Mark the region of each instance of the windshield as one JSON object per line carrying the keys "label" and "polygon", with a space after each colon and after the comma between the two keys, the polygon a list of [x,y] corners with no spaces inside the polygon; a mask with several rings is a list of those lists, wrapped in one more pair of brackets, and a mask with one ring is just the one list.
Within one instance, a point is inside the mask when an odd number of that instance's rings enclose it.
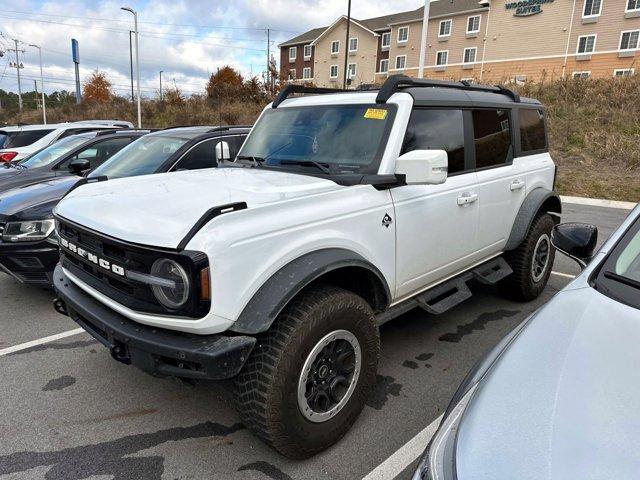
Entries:
{"label": "windshield", "polygon": [[606,294],[621,302],[640,308],[640,216],[612,251],[600,270],[596,279],[596,288]]}
{"label": "windshield", "polygon": [[71,137],[67,137],[35,153],[19,163],[23,166],[29,168],[34,168],[46,166],[59,159],[75,148],[87,141],[87,138]]}
{"label": "windshield", "polygon": [[89,175],[90,177],[105,176],[109,178],[116,178],[143,175],[156,173],[161,166],[165,163],[167,159],[182,147],[189,140],[185,139],[162,135],[160,136],[145,136],[133,142],[113,156],[113,157],[96,169]]}
{"label": "windshield", "polygon": [[303,164],[320,164],[333,168],[332,172],[345,172],[376,173],[389,130],[393,122],[394,108],[389,105],[359,105],[331,105],[300,107],[282,107],[265,111],[259,122],[255,125],[238,156],[239,160],[252,159],[265,165],[299,169]]}

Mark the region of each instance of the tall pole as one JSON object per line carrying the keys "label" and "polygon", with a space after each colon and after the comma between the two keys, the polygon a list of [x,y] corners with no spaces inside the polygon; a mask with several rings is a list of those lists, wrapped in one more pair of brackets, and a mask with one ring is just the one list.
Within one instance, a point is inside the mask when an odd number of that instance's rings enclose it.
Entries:
{"label": "tall pole", "polygon": [[163,71],[161,69],[159,72],[159,89],[160,101],[164,100],[163,99],[162,82],[162,75]]}
{"label": "tall pole", "polygon": [[121,9],[129,12],[133,14],[134,18],[135,45],[136,55],[136,85],[137,107],[137,120],[138,128],[142,128],[141,121],[141,109],[140,86],[140,76],[139,53],[139,44],[138,19],[136,11],[129,7],[121,7]]}
{"label": "tall pole", "polygon": [[344,72],[343,89],[346,89],[348,72],[347,73],[348,60],[349,40],[350,32],[351,10],[351,0],[348,0],[348,10],[347,19],[346,36],[344,63]]}
{"label": "tall pole", "polygon": [[133,102],[135,101],[134,88],[134,84],[133,63],[133,54],[132,39],[132,35],[133,31],[129,30],[129,40],[130,46],[129,44],[130,50],[130,70],[131,92],[131,101]]}
{"label": "tall pole", "polygon": [[484,73],[484,68],[486,51],[489,35],[489,29],[491,9],[491,5],[490,0],[486,0],[484,3],[480,2],[480,6],[488,6],[489,8],[487,13],[487,17],[485,29],[485,33],[483,43],[482,55],[481,66],[479,81],[482,82]]}
{"label": "tall pole", "polygon": [[574,0],[572,10],[570,23],[568,32],[564,58],[562,72],[562,79],[565,79],[567,63],[571,37],[572,33],[574,17],[575,16],[576,0]]}
{"label": "tall pole", "polygon": [[271,91],[270,72],[270,29],[268,28],[266,29],[267,39],[267,62],[266,67],[267,65],[266,76],[266,83],[268,86],[269,91]]}
{"label": "tall pole", "polygon": [[46,110],[46,106],[44,90],[43,68],[41,47],[33,44],[28,46],[37,48],[39,52],[40,71],[41,81],[41,96],[43,116],[43,124],[47,124]]}
{"label": "tall pole", "polygon": [[19,104],[19,111],[22,112],[23,108],[23,103],[21,91],[20,65],[19,59],[18,40],[14,38],[15,46],[16,65],[17,73],[18,90]]}
{"label": "tall pole", "polygon": [[421,40],[421,44],[419,61],[418,78],[423,78],[424,76],[425,59],[426,55],[428,26],[430,6],[430,0],[425,0],[422,31]]}

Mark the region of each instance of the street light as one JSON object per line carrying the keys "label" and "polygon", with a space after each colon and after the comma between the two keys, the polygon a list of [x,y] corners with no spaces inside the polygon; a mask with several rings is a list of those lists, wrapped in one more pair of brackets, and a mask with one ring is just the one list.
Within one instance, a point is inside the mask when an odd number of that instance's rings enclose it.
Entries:
{"label": "street light", "polygon": [[121,7],[121,10],[127,11],[133,14],[134,18],[135,45],[136,55],[136,80],[137,108],[137,112],[138,128],[142,128],[141,121],[141,110],[140,87],[140,79],[139,56],[138,29],[138,25],[137,12],[129,7]]}
{"label": "street light", "polygon": [[43,118],[43,123],[47,125],[46,110],[45,97],[44,90],[43,69],[42,58],[41,47],[35,44],[31,44],[28,46],[36,48],[39,50],[40,73],[41,79],[41,92],[42,98]]}

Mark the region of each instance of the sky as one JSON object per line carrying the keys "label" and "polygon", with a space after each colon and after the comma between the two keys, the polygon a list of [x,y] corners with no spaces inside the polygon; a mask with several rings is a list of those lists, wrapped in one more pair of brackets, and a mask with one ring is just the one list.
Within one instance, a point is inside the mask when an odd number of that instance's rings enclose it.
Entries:
{"label": "sky", "polygon": [[[266,67],[267,51],[266,28],[271,30],[271,53],[279,60],[277,44],[312,28],[328,25],[340,15],[346,14],[347,0],[161,0],[139,1],[129,0],[113,1],[77,0],[35,1],[23,0],[0,3],[0,50],[5,52],[0,59],[0,89],[17,92],[16,69],[7,65],[15,60],[15,53],[5,50],[13,47],[13,39],[19,39],[20,61],[25,67],[20,71],[22,91],[34,91],[34,79],[40,80],[38,50],[29,44],[41,45],[46,93],[63,89],[75,91],[74,67],[71,57],[71,38],[77,39],[80,47],[80,78],[83,83],[96,68],[105,72],[119,95],[130,95],[129,30],[133,30],[133,15],[119,8],[127,5],[138,12],[141,90],[142,96],[156,96],[159,88],[159,70],[163,71],[163,87],[175,85],[186,94],[201,93],[210,74],[220,66],[231,65],[245,75],[262,75]],[[352,0],[352,17],[367,18],[418,8],[424,2],[420,0]]]}

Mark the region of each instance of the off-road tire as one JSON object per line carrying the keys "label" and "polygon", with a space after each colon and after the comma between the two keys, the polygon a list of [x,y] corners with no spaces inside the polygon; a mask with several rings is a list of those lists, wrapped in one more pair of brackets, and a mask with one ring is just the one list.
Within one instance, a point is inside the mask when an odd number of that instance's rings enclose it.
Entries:
{"label": "off-road tire", "polygon": [[[551,215],[547,213],[540,213],[533,221],[525,238],[517,249],[504,253],[505,259],[514,272],[501,283],[507,294],[516,301],[530,301],[538,297],[544,289],[551,273],[555,256],[555,249],[550,243],[551,232],[556,223]],[[540,238],[545,235],[549,238],[549,258],[543,275],[536,282],[532,269],[536,247]]]}
{"label": "off-road tire", "polygon": [[[285,456],[294,459],[301,459],[310,457],[334,444],[348,431],[359,415],[376,380],[376,374],[380,351],[379,333],[371,307],[360,297],[348,291],[330,286],[319,286],[303,291],[285,308],[268,331],[259,338],[253,352],[235,381],[235,404],[243,422],[252,432]],[[315,423],[305,418],[298,405],[297,392],[299,379],[306,359],[316,344],[328,334],[337,330],[346,330],[355,335],[361,348],[362,360],[359,376],[354,390],[344,407],[330,419],[322,423]]]}

